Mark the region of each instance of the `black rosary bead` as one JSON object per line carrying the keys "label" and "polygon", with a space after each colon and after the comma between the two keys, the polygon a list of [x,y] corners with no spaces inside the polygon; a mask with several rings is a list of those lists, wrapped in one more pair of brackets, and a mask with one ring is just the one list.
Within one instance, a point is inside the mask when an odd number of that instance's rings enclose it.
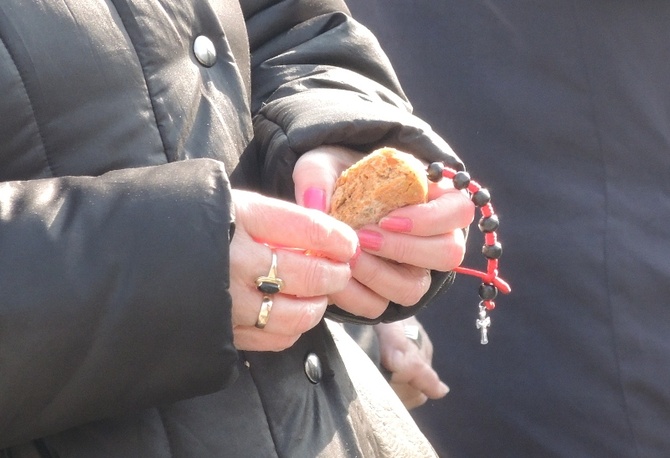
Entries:
{"label": "black rosary bead", "polygon": [[482,283],[479,288],[479,295],[482,300],[487,301],[492,300],[496,297],[498,293],[498,288],[491,284]]}
{"label": "black rosary bead", "polygon": [[461,171],[455,174],[452,180],[455,188],[459,190],[466,189],[469,185],[471,180],[470,176],[467,172]]}
{"label": "black rosary bead", "polygon": [[496,231],[499,226],[499,220],[496,215],[492,215],[488,217],[482,217],[479,221],[478,226],[481,232],[486,233],[490,233]]}
{"label": "black rosary bead", "polygon": [[490,194],[488,190],[483,188],[476,192],[472,196],[472,201],[477,207],[481,207],[488,204],[490,202],[491,198]]}
{"label": "black rosary bead", "polygon": [[495,244],[491,245],[483,245],[482,249],[482,253],[486,258],[491,259],[497,259],[501,257],[502,253],[502,246],[499,242],[495,242]]}
{"label": "black rosary bead", "polygon": [[443,177],[444,165],[440,162],[432,162],[427,168],[427,176],[430,181],[435,182],[439,182]]}
{"label": "black rosary bead", "polygon": [[451,178],[454,188],[458,190],[466,190],[474,205],[479,208],[481,216],[478,225],[480,231],[486,234],[485,243],[482,247],[482,254],[488,259],[486,272],[476,270],[463,267],[458,267],[453,270],[457,273],[463,273],[481,278],[483,282],[479,288],[479,295],[482,300],[479,307],[479,318],[476,323],[477,328],[481,331],[481,344],[488,344],[487,331],[490,324],[490,319],[486,314],[487,310],[493,310],[495,306],[493,301],[500,292],[507,294],[511,291],[510,286],[498,276],[498,259],[502,254],[502,245],[498,242],[495,232],[499,226],[499,220],[492,207],[490,192],[471,179],[470,175],[464,169],[463,165],[454,160],[445,160],[445,162],[433,162],[426,167],[426,175],[428,180],[437,183],[444,177]]}

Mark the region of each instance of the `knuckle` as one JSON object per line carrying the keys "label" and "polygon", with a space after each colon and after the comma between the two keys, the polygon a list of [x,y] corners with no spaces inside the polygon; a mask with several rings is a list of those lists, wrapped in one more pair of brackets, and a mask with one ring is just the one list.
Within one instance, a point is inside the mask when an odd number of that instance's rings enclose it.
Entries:
{"label": "knuckle", "polygon": [[332,229],[328,227],[323,219],[314,217],[309,222],[306,232],[306,236],[309,247],[321,247],[327,244],[328,241],[332,232]]}
{"label": "knuckle", "polygon": [[403,306],[411,306],[415,304],[420,300],[423,295],[419,293],[419,289],[415,285],[405,289],[401,295],[395,299],[395,302]]}
{"label": "knuckle", "polygon": [[[289,332],[294,335],[300,335],[312,329],[320,320],[322,316],[322,308],[320,304],[312,303],[308,303],[298,309],[297,315],[293,323],[289,328]],[[325,302],[324,298],[323,302]]]}
{"label": "knuckle", "polygon": [[432,210],[435,215],[442,215],[441,223],[448,227],[453,227],[454,223],[462,227],[467,226],[473,222],[475,217],[475,206],[468,195],[463,191],[452,190],[452,191],[445,193],[443,197],[432,202],[433,206]]}
{"label": "knuckle", "polygon": [[359,282],[364,284],[369,285],[377,283],[380,278],[381,274],[381,269],[362,269],[358,271],[356,276]]}
{"label": "knuckle", "polygon": [[274,351],[279,352],[287,349],[294,345],[300,337],[300,334],[296,335],[281,335],[273,336],[272,342],[269,347],[269,351]]}
{"label": "knuckle", "polygon": [[468,196],[462,195],[460,210],[459,214],[463,215],[462,216],[462,220],[463,226],[467,226],[474,221],[475,213],[475,205]]}
{"label": "knuckle", "polygon": [[440,265],[437,270],[445,271],[449,271],[460,265],[463,261],[465,256],[466,250],[465,239],[461,236],[457,236],[456,233],[450,233],[445,236],[445,240],[444,247],[441,251],[442,253]]}
{"label": "knuckle", "polygon": [[422,273],[418,275],[409,282],[406,288],[403,288],[401,294],[396,300],[397,303],[404,306],[410,306],[416,304],[425,295],[429,288],[431,283],[431,277],[429,271],[422,270]]}
{"label": "knuckle", "polygon": [[328,294],[332,288],[331,281],[332,276],[329,268],[325,263],[316,259],[310,259],[305,272],[305,284],[307,287],[310,295],[315,295]]}
{"label": "knuckle", "polygon": [[402,239],[392,245],[392,253],[391,258],[399,262],[405,262],[413,258],[413,250],[410,243],[405,243]]}

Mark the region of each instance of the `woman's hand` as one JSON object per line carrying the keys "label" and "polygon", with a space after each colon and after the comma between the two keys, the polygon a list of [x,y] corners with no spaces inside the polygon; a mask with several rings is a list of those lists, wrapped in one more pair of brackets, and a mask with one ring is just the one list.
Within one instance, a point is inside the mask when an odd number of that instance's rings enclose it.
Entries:
{"label": "woman's hand", "polygon": [[[427,291],[431,283],[430,270],[450,271],[462,262],[465,251],[465,239],[462,228],[469,226],[474,217],[474,205],[464,193],[455,189],[449,179],[435,183],[429,182],[428,203],[409,206],[393,211],[378,224],[363,227],[357,233],[363,253],[356,258],[352,266],[353,278],[344,290],[331,295],[331,300],[344,310],[363,317],[374,318],[384,312],[390,301],[406,306],[415,305]],[[293,172],[297,203],[327,212],[336,180],[342,171],[362,157],[361,153],[342,147],[329,146],[318,148],[301,156]]]}
{"label": "woman's hand", "polygon": [[[236,229],[230,248],[230,290],[233,305],[232,317],[235,346],[241,350],[266,351],[278,351],[289,347],[305,332],[313,327],[323,318],[328,302],[328,296],[344,289],[351,277],[350,261],[357,249],[357,236],[350,227],[322,213],[279,200],[265,197],[255,193],[234,190],[232,195],[235,207]],[[255,278],[268,275],[271,263],[271,247],[276,247],[277,261],[277,277],[283,280],[284,286],[281,292],[270,295],[273,303],[266,326],[262,329],[255,327],[264,295],[256,289]]]}

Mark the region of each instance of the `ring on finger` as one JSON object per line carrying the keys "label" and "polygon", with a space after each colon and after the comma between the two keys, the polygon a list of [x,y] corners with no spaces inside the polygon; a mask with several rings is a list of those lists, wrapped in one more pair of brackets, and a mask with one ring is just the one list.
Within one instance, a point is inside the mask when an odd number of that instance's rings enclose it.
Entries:
{"label": "ring on finger", "polygon": [[404,333],[405,337],[412,341],[420,350],[422,347],[422,336],[420,332],[419,327],[415,325],[404,325]]}
{"label": "ring on finger", "polygon": [[269,316],[273,305],[273,301],[272,297],[268,295],[264,295],[262,301],[260,310],[255,325],[256,328],[263,329],[267,324],[269,320]]}
{"label": "ring on finger", "polygon": [[277,276],[277,257],[276,252],[273,248],[271,251],[271,265],[268,274],[265,276],[260,276],[256,278],[255,283],[257,289],[264,294],[262,299],[261,306],[255,325],[256,328],[262,329],[266,326],[269,320],[269,316],[273,305],[273,294],[278,293],[284,288],[284,281]]}
{"label": "ring on finger", "polygon": [[269,295],[281,292],[284,286],[284,281],[277,276],[277,257],[276,252],[274,249],[270,251],[272,256],[270,270],[266,276],[260,276],[256,278],[255,282],[257,289],[267,295]]}

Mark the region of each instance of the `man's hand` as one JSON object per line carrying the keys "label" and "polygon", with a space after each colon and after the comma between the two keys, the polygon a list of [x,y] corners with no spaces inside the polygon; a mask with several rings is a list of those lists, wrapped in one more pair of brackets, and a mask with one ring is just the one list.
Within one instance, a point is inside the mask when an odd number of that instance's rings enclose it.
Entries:
{"label": "man's hand", "polygon": [[412,317],[402,321],[391,323],[382,323],[374,326],[379,342],[382,366],[391,372],[390,384],[405,406],[409,409],[417,407],[423,404],[429,399],[438,399],[444,397],[449,391],[448,386],[440,380],[439,376],[432,367],[433,346],[423,327],[416,318]]}

